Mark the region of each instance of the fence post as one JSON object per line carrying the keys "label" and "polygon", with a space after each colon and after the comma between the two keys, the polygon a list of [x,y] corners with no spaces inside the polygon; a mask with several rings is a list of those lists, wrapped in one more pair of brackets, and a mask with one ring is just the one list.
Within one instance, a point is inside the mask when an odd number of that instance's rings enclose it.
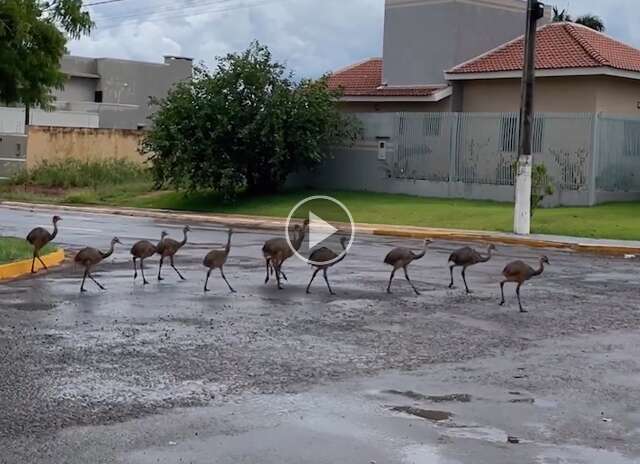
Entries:
{"label": "fence post", "polygon": [[450,132],[449,155],[448,180],[448,196],[451,197],[452,193],[453,183],[457,181],[456,174],[456,162],[458,146],[459,130],[459,120],[461,113],[450,113],[450,125],[451,123]]}
{"label": "fence post", "polygon": [[588,206],[595,206],[597,199],[596,191],[597,187],[596,181],[598,161],[600,152],[600,113],[596,112],[593,116],[592,121],[592,143],[591,156],[589,170],[588,193]]}

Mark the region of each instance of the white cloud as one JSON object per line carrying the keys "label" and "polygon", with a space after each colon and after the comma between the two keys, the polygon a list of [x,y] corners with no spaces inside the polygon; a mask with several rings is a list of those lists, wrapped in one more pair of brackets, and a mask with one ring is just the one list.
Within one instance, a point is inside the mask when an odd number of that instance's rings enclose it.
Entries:
{"label": "white cloud", "polygon": [[[257,39],[269,46],[277,59],[284,62],[300,76],[316,76],[370,56],[381,56],[385,0],[124,0],[120,2],[96,7],[91,11],[98,26],[92,35],[70,44],[70,51],[75,54],[161,61],[164,54],[185,55],[212,65],[216,56],[245,49],[251,41]],[[633,25],[640,15],[640,2],[636,0],[548,0],[562,8],[567,8],[574,16],[585,13],[595,13],[604,18],[609,34],[640,48],[640,31]]]}

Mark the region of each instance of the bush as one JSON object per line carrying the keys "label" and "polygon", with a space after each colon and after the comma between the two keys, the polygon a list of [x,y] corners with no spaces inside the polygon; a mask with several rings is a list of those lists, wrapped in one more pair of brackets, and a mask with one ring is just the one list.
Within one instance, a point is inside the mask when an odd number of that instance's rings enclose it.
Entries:
{"label": "bush", "polygon": [[94,187],[147,181],[151,179],[148,169],[135,162],[122,159],[110,159],[95,161],[83,161],[69,158],[55,161],[46,161],[28,171],[23,171],[11,177],[9,181],[10,185],[33,186],[48,188],[59,188],[64,189]]}
{"label": "bush", "polygon": [[225,198],[232,198],[245,189],[250,194],[273,193],[283,185],[289,174],[301,168],[314,166],[324,159],[330,145],[354,141],[358,133],[358,125],[354,119],[343,114],[337,109],[336,100],[339,94],[328,89],[327,79],[295,81],[282,64],[274,62],[268,49],[255,42],[244,53],[228,55],[219,60],[215,70],[196,69],[193,80],[178,84],[163,101],[159,102],[160,108],[152,117],[152,128],[142,144],[142,153],[149,155],[153,165],[153,175],[158,187],[168,185],[193,191],[210,189],[220,192]]}
{"label": "bush", "polygon": [[531,215],[532,217],[536,209],[540,207],[545,197],[553,194],[555,190],[553,186],[551,177],[548,173],[547,167],[543,164],[535,164],[532,169],[531,205],[530,206]]}

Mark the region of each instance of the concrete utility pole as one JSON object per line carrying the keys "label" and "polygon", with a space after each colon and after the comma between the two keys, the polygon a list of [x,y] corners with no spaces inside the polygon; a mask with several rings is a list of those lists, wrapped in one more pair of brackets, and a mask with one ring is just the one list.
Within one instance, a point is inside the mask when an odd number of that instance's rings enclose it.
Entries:
{"label": "concrete utility pole", "polygon": [[541,2],[534,0],[528,0],[527,19],[525,38],[525,52],[521,94],[520,122],[516,186],[515,193],[514,230],[516,234],[528,235],[530,231],[530,214],[532,164],[532,145],[533,111],[535,72],[535,57],[537,21],[544,16],[544,6]]}

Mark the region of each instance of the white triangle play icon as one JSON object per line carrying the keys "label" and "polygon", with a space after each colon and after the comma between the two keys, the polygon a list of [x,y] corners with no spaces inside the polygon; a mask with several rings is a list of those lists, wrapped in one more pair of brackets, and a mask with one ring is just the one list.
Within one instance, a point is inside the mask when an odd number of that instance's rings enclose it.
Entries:
{"label": "white triangle play icon", "polygon": [[312,212],[309,212],[309,249],[313,248],[317,245],[331,236],[339,230],[316,215]]}

